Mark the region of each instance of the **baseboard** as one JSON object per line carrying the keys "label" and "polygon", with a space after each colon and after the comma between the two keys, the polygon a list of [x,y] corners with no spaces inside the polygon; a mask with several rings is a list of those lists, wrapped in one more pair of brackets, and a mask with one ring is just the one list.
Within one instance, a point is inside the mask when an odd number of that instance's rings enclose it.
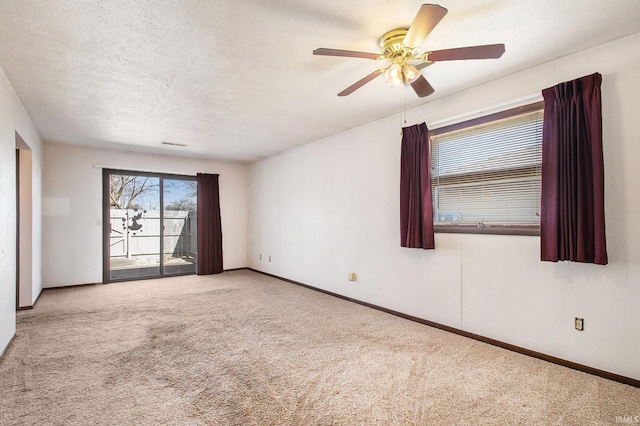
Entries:
{"label": "baseboard", "polygon": [[345,296],[275,275],[251,268],[246,269],[293,284],[317,291],[332,296],[400,317],[409,320],[456,334],[525,355],[583,372],[638,388],[640,388],[640,380],[635,379],[591,367],[545,354],[500,341],[473,333],[406,314]]}
{"label": "baseboard", "polygon": [[[104,283],[86,283],[82,284],[78,284],[65,286],[60,286],[46,287],[42,289],[43,291],[48,290],[57,290],[70,288],[81,287],[96,285],[101,285]],[[190,274],[186,274],[182,275],[174,275],[162,277],[143,277],[136,280],[123,280],[111,281],[107,284],[123,282],[128,282],[148,280],[162,278],[169,278],[179,276],[192,275]],[[251,268],[245,267],[241,267],[239,268],[226,269],[222,272],[228,272],[242,270],[247,270]],[[38,297],[38,298],[42,295],[42,291]],[[35,301],[34,304],[35,307]]]}
{"label": "baseboard", "polygon": [[100,285],[103,283],[86,283],[84,284],[79,284],[64,286],[56,286],[43,288],[41,294],[42,296],[42,292],[52,290],[59,290],[73,288],[91,286],[96,285]]}
{"label": "baseboard", "polygon": [[[142,277],[135,280],[120,280],[110,281],[106,284],[125,282],[129,282],[149,280],[154,279],[165,278],[169,278],[179,276],[184,276],[192,274],[183,274],[179,275],[173,275],[161,277]],[[65,286],[56,286],[43,288],[42,290],[57,290],[70,288],[81,287],[96,285],[101,285],[104,283],[86,283],[82,284],[78,284]],[[243,267],[239,268],[226,269],[222,272],[228,272],[241,270],[245,270],[250,269],[247,267]]]}
{"label": "baseboard", "polygon": [[11,339],[0,355],[0,362],[1,364],[3,360],[6,353],[7,355],[7,353],[14,342],[17,336],[18,335],[14,333],[13,337]]}

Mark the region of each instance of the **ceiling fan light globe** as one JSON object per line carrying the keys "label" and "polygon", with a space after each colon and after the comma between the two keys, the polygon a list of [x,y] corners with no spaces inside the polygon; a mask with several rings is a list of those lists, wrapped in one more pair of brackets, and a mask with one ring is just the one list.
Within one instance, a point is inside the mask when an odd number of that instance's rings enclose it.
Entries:
{"label": "ceiling fan light globe", "polygon": [[416,67],[412,65],[405,65],[403,68],[403,73],[405,81],[407,84],[411,84],[419,78],[420,74]]}
{"label": "ceiling fan light globe", "polygon": [[389,85],[394,86],[402,86],[403,82],[402,67],[397,64],[393,64],[385,70],[384,74],[385,78],[389,84]]}

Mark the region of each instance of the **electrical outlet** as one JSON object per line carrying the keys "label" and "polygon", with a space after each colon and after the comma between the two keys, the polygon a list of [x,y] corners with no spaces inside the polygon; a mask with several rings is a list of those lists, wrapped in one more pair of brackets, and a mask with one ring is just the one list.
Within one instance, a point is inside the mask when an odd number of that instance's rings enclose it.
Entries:
{"label": "electrical outlet", "polygon": [[576,316],[575,321],[575,329],[579,331],[583,331],[584,329],[584,319],[582,318],[577,318]]}
{"label": "electrical outlet", "polygon": [[259,255],[259,260],[262,260],[262,254]]}
{"label": "electrical outlet", "polygon": [[268,259],[269,262],[271,262],[271,256],[269,256]]}

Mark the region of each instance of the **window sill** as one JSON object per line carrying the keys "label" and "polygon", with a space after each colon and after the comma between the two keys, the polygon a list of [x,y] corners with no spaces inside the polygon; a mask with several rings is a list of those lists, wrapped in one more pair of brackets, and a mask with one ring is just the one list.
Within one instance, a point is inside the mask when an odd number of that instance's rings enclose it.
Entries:
{"label": "window sill", "polygon": [[540,229],[539,225],[510,225],[489,225],[479,226],[476,224],[465,225],[461,224],[450,225],[434,224],[434,233],[441,233],[474,234],[514,235],[529,236],[540,236]]}

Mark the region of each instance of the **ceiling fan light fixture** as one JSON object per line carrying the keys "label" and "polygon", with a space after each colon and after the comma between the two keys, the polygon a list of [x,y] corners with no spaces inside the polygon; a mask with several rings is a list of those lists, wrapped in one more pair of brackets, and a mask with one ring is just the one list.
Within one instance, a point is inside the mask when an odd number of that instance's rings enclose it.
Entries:
{"label": "ceiling fan light fixture", "polygon": [[422,4],[410,27],[406,28],[397,28],[386,33],[380,38],[380,54],[336,49],[319,48],[313,51],[314,55],[361,58],[375,60],[381,60],[391,63],[387,68],[380,68],[369,74],[338,94],[338,96],[346,96],[368,83],[382,73],[390,86],[402,87],[409,84],[419,97],[424,97],[433,93],[434,89],[428,82],[419,70],[435,62],[477,59],[499,59],[505,51],[505,44],[497,44],[461,47],[431,51],[420,52],[422,43],[445,16],[448,12],[446,8],[436,4]]}
{"label": "ceiling fan light fixture", "polygon": [[410,84],[417,80],[419,78],[420,74],[416,67],[412,65],[405,65],[402,69],[404,77],[405,82],[406,84]]}
{"label": "ceiling fan light fixture", "polygon": [[385,70],[384,75],[389,85],[394,86],[403,86],[403,79],[402,66],[396,63],[395,63]]}

